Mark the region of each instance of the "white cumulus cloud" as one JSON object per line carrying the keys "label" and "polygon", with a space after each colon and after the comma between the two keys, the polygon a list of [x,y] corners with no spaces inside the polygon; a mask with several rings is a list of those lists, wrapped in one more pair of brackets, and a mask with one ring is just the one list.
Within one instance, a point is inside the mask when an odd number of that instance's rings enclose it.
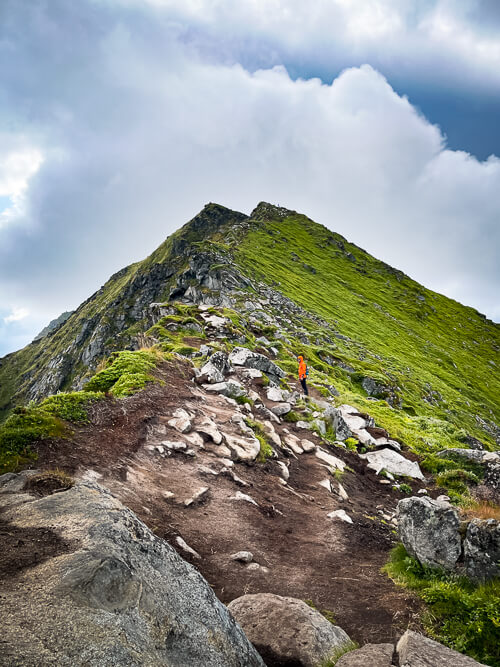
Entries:
{"label": "white cumulus cloud", "polygon": [[4,317],[3,319],[6,324],[12,323],[13,322],[17,322],[24,319],[29,316],[29,310],[25,308],[21,307],[14,307],[9,315]]}

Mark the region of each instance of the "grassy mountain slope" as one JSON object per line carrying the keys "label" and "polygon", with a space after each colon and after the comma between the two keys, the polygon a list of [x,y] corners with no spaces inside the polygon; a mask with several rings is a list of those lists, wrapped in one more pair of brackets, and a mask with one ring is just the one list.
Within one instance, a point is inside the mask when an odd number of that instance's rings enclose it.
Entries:
{"label": "grassy mountain slope", "polygon": [[277,289],[303,307],[322,316],[352,341],[335,340],[335,353],[358,372],[349,375],[337,367],[332,368],[335,379],[364,393],[356,384],[359,374],[370,376],[383,384],[395,387],[402,400],[402,410],[390,410],[390,426],[406,422],[432,434],[433,421],[427,423],[418,417],[443,420],[495,443],[495,426],[500,420],[500,376],[498,370],[500,343],[500,326],[488,320],[476,311],[423,287],[400,272],[375,259],[363,250],[305,217],[294,213],[282,217],[270,214],[257,226],[253,226],[236,252],[236,256],[250,275],[278,282]]}
{"label": "grassy mountain slope", "polygon": [[[0,409],[5,415],[14,403],[67,389],[92,373],[101,359],[116,350],[140,348],[141,338],[153,323],[147,310],[152,301],[165,301],[179,284],[180,299],[190,285],[196,296],[210,302],[210,295],[236,275],[248,278],[235,288],[225,290],[240,313],[246,300],[254,298],[262,284],[270,286],[302,308],[287,326],[288,344],[277,342],[281,363],[293,370],[297,351],[307,354],[312,370],[311,381],[335,385],[344,399],[371,410],[379,423],[420,452],[458,444],[469,434],[496,448],[500,431],[500,378],[497,371],[500,345],[500,327],[473,310],[429,290],[303,215],[261,203],[249,217],[211,203],[196,217],[166,240],[151,256],[116,273],[100,290],[82,304],[60,328],[38,341],[0,360]],[[247,332],[235,313],[235,325]],[[371,387],[372,396],[368,398],[366,388]]]}

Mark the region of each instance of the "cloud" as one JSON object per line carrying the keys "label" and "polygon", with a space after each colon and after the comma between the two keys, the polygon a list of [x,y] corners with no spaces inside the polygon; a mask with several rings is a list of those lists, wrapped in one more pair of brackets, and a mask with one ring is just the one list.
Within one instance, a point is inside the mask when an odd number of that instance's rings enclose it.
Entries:
{"label": "cloud", "polygon": [[6,325],[13,322],[17,322],[26,318],[29,314],[28,309],[20,307],[14,307],[10,315],[4,317],[3,320]]}
{"label": "cloud", "polygon": [[[0,118],[22,134],[25,145],[39,152],[40,161],[24,180],[22,212],[0,231],[0,302],[5,309],[27,308],[36,322],[49,320],[85,299],[119,268],[150,253],[162,240],[212,200],[247,213],[262,199],[302,211],[430,287],[470,304],[492,317],[500,318],[500,270],[496,257],[499,242],[500,162],[494,157],[482,162],[464,152],[450,150],[440,129],[432,124],[371,65],[346,68],[329,85],[318,79],[292,79],[282,65],[254,69],[220,56],[207,56],[197,32],[194,38],[172,10],[123,2],[39,3],[35,12],[30,2],[6,0],[8,19],[0,45],[0,79],[3,83]],[[345,21],[348,3],[331,3],[339,21]],[[272,21],[282,17],[282,3],[269,4]],[[396,30],[389,18],[380,21],[386,31]],[[298,18],[284,16],[284,32]],[[262,31],[273,32],[261,14]],[[14,343],[2,336],[4,352]],[[235,21],[243,20],[244,10],[238,9]],[[324,12],[330,4],[318,4]]]}
{"label": "cloud", "polygon": [[21,216],[23,212],[24,197],[30,179],[39,169],[43,161],[43,156],[37,148],[26,144],[25,139],[14,134],[9,134],[0,132],[0,198],[9,203],[0,210],[0,228],[16,218]]}

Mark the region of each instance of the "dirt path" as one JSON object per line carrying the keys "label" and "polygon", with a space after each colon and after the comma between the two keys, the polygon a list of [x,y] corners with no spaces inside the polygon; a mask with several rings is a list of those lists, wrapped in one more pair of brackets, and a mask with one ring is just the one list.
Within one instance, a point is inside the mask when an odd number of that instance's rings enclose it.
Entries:
{"label": "dirt path", "polygon": [[[391,513],[400,497],[366,468],[363,462],[351,452],[336,449],[331,452],[345,461],[353,471],[344,473],[341,482],[350,497],[344,501],[318,484],[330,475],[313,452],[290,459],[288,487],[281,483],[277,463],[235,464],[232,469],[241,480],[237,484],[226,470],[216,476],[207,472],[207,467],[218,472],[223,469],[215,445],[198,450],[195,457],[175,454],[168,458],[152,455],[147,446],[151,424],[163,423],[180,406],[212,412],[227,429],[233,408],[220,396],[200,397],[200,392],[190,380],[190,369],[182,365],[167,368],[167,386],[152,385],[142,392],[123,401],[104,401],[94,407],[90,425],[79,428],[71,440],[44,444],[40,448],[39,468],[58,468],[99,481],[109,488],[152,529],[175,546],[175,537],[180,536],[201,555],[199,559],[181,554],[201,571],[225,604],[244,593],[269,592],[310,600],[318,609],[331,611],[336,621],[358,643],[392,641],[407,628],[418,608],[418,602],[406,592],[398,588],[380,571],[395,540],[393,526],[382,521],[380,512]],[[229,557],[240,550],[252,551],[255,562],[267,569],[253,569]],[[201,487],[209,487],[208,497],[200,504],[185,507],[183,502]],[[352,525],[326,516],[340,507],[354,520]],[[237,491],[250,495],[258,505],[234,498]],[[174,494],[172,499],[165,498],[165,491]]]}

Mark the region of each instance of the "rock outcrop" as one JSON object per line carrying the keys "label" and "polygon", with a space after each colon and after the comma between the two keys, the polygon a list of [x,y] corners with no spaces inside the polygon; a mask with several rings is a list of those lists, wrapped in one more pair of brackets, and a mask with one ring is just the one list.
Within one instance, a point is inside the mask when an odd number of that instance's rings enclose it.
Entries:
{"label": "rock outcrop", "polygon": [[465,574],[476,582],[483,582],[500,576],[500,521],[493,519],[483,520],[475,519],[460,522],[457,510],[444,500],[433,500],[425,496],[407,498],[400,501],[397,508],[399,537],[409,554],[425,565],[432,567],[441,567],[449,571],[455,571],[460,574]]}
{"label": "rock outcrop", "polygon": [[263,662],[225,607],[217,599],[208,584],[194,568],[182,560],[166,542],[158,538],[128,509],[103,488],[94,483],[80,482],[67,491],[40,498],[21,492],[20,488],[27,475],[0,477],[0,503],[7,507],[2,516],[13,528],[22,528],[26,539],[34,532],[50,529],[56,542],[65,543],[66,547],[24,569],[20,567],[18,576],[2,586],[2,644],[0,662],[5,665],[112,666],[174,665],[178,667],[200,665],[218,667],[263,667]]}
{"label": "rock outcrop", "polygon": [[448,503],[439,501],[426,497],[410,497],[398,502],[398,531],[400,539],[410,555],[418,559],[421,563],[431,567],[442,567],[449,570],[453,570],[462,552],[459,530],[459,519],[457,510]]}

